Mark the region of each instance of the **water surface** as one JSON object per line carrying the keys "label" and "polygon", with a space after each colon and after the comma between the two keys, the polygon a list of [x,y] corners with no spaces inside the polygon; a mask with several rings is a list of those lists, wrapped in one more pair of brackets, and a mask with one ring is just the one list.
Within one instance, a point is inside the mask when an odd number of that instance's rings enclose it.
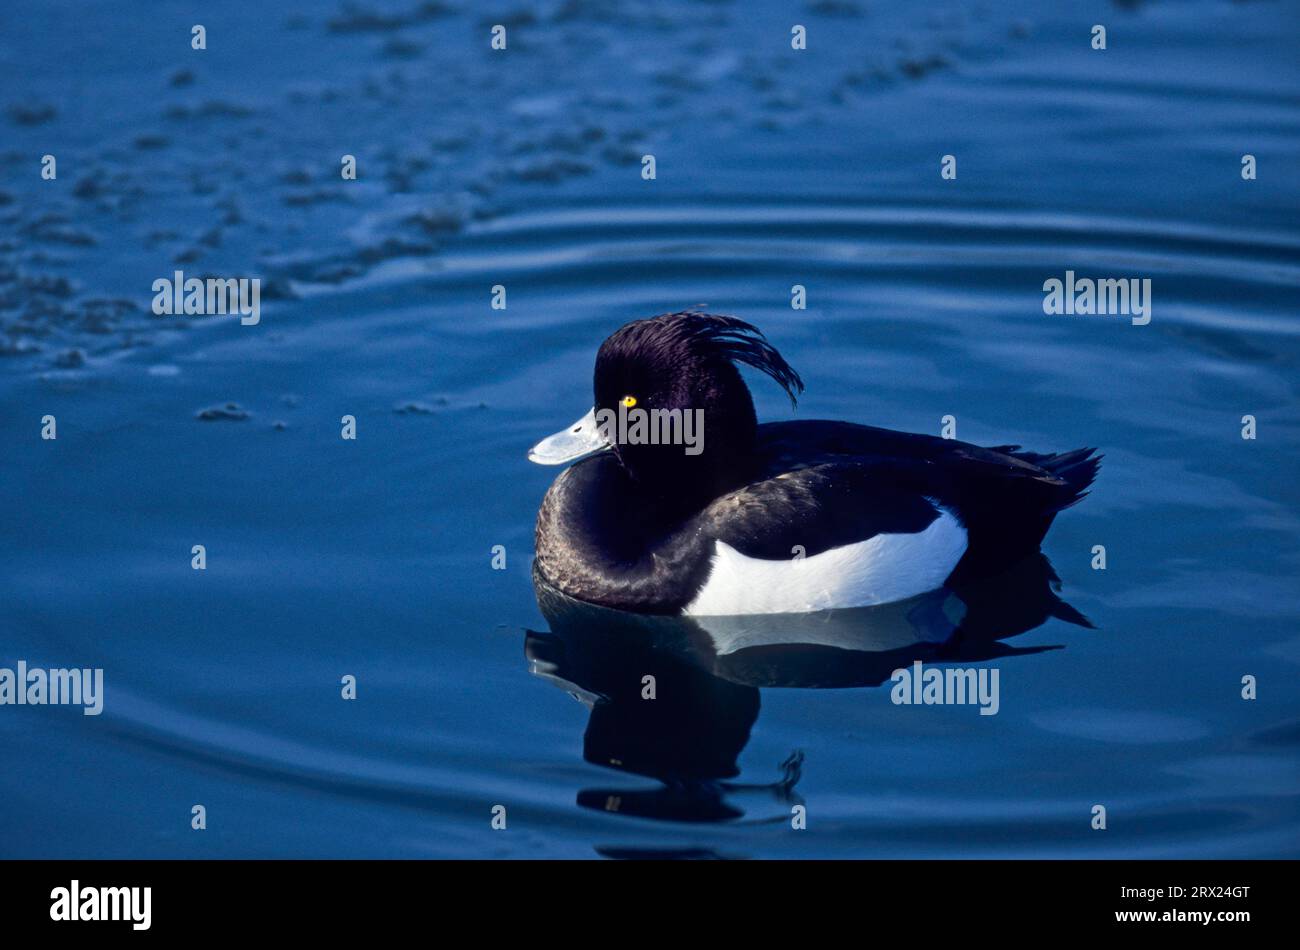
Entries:
{"label": "water surface", "polygon": [[[270,13],[257,3],[206,11],[209,50],[189,50],[190,5],[162,2],[147,18],[103,1],[35,17],[0,12],[4,136],[0,141],[0,510],[0,665],[104,667],[108,694],[101,717],[65,708],[0,707],[0,854],[27,857],[580,857],[658,854],[736,857],[1240,857],[1300,855],[1296,428],[1300,19],[1293,3],[876,4],[551,4],[511,18],[508,57],[486,49],[490,24],[474,7],[394,1]],[[1096,444],[1107,456],[1093,495],[1059,518],[1034,569],[973,605],[932,598],[875,613],[667,627],[538,601],[530,575],[533,515],[554,472],[527,464],[525,449],[587,409],[594,348],[622,321],[700,303],[760,325],[809,385],[797,413],[765,379],[750,380],[762,418],[838,418],[933,434],[950,414],[962,440],[1054,451]],[[176,270],[264,277],[262,322],[150,316],[151,282]],[[888,673],[914,660],[999,670],[1000,711],[891,704]],[[1044,315],[1041,284],[1065,273],[1153,279],[1153,321]],[[809,26],[809,50],[789,50],[790,22]],[[338,179],[340,155],[358,156],[359,181]],[[1109,49],[1088,49],[1091,24],[1108,25]],[[44,153],[58,154],[58,181],[37,176]],[[1241,180],[1241,154],[1257,155],[1259,179]],[[646,672],[659,684],[653,708],[638,697]],[[58,418],[58,440],[38,439],[43,414]],[[207,546],[207,571],[190,570],[191,545]],[[208,808],[207,831],[189,829],[193,804]],[[200,420],[202,410],[234,404],[233,419]],[[343,414],[359,420],[355,442],[338,437]],[[657,156],[657,180],[639,177],[643,153]],[[942,155],[957,156],[957,180],[939,178]],[[807,310],[790,309],[791,285],[807,287]],[[1258,677],[1258,700],[1241,699],[1242,676]],[[344,674],[357,677],[358,699],[339,698]],[[490,309],[494,284],[507,287],[507,310]],[[1106,831],[1089,827],[1094,804],[1108,810]],[[506,806],[507,830],[490,828],[492,806]],[[1258,439],[1240,438],[1244,414],[1257,418]],[[793,806],[806,808],[807,830],[790,829]]]}

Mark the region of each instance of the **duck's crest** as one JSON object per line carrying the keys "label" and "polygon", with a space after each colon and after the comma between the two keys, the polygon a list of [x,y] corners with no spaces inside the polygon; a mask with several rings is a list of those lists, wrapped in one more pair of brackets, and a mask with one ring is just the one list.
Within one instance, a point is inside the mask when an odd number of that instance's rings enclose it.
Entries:
{"label": "duck's crest", "polygon": [[758,328],[736,317],[691,310],[654,316],[643,323],[658,324],[662,331],[676,336],[687,344],[693,351],[740,363],[765,373],[779,384],[791,400],[792,406],[797,405],[797,395],[804,391],[804,384],[800,376],[768,341]]}

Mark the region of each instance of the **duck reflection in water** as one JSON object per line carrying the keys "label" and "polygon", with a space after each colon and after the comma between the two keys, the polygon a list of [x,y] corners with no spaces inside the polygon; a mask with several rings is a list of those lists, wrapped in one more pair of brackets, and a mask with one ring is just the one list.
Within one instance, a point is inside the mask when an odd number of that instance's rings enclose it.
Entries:
{"label": "duck reflection in water", "polygon": [[592,788],[578,792],[578,805],[598,811],[680,822],[724,822],[754,814],[752,820],[789,821],[791,805],[802,803],[797,791],[804,753],[793,750],[768,784],[738,784],[738,760],[760,711],[760,688],[864,688],[888,683],[894,671],[918,661],[928,664],[983,663],[1061,648],[1057,646],[1015,647],[1002,642],[1055,618],[1085,628],[1093,625],[1057,595],[1061,585],[1045,555],[1035,554],[1002,575],[966,589],[943,589],[887,605],[803,614],[695,617],[632,614],[583,603],[558,592],[534,572],[535,592],[551,632],[526,631],[525,650],[531,671],[574,696],[591,710],[584,740],[584,758],[595,765],[659,781],[653,789]]}

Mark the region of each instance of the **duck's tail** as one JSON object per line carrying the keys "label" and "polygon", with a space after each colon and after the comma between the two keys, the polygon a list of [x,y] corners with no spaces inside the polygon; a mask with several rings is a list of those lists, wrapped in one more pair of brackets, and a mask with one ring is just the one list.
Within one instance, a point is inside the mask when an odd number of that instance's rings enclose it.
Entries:
{"label": "duck's tail", "polygon": [[1088,489],[1096,478],[1103,455],[1097,455],[1097,448],[1082,448],[1062,453],[1046,454],[1022,451],[1019,446],[1003,446],[995,449],[1038,466],[1063,483],[1058,493],[1054,496],[1050,513],[1054,514],[1077,503],[1088,494]]}
{"label": "duck's tail", "polygon": [[964,513],[969,536],[969,547],[950,579],[957,582],[987,577],[1006,569],[1021,559],[1037,551],[1056,515],[1085,497],[1098,472],[1101,459],[1094,448],[1083,448],[1062,453],[1047,454],[1021,451],[1019,446],[1011,445],[992,449],[1041,468],[1050,477],[1027,480],[997,479],[983,486],[977,500],[968,506]]}

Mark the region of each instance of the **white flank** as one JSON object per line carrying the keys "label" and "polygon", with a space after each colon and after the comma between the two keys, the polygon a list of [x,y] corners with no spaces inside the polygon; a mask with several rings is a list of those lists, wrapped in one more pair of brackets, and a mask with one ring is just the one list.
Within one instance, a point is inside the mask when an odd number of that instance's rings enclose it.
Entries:
{"label": "white flank", "polygon": [[717,540],[709,577],[698,595],[682,612],[687,615],[704,616],[795,613],[890,603],[940,588],[967,548],[967,533],[954,516],[942,509],[939,517],[919,533],[881,534],[861,542],[840,546],[803,559],[771,560],[748,557]]}

